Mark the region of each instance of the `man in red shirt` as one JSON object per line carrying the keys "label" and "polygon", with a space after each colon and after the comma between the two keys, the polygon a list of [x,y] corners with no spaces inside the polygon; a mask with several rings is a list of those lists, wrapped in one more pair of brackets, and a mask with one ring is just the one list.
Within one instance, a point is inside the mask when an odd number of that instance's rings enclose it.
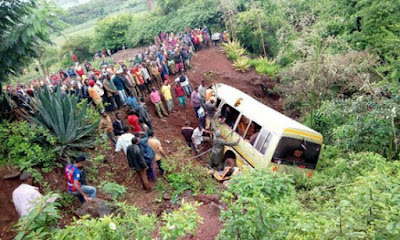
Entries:
{"label": "man in red shirt", "polygon": [[129,115],[127,119],[127,120],[132,132],[134,133],[136,132],[140,132],[141,130],[140,125],[138,121],[138,117],[136,111],[132,110],[133,111],[130,111]]}

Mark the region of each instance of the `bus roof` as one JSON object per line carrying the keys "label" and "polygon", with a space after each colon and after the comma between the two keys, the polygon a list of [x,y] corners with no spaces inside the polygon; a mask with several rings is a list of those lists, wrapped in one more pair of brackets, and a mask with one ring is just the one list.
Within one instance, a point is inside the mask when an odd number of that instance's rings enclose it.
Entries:
{"label": "bus roof", "polygon": [[[290,129],[300,130],[318,135],[322,140],[322,135],[314,130],[292,119],[269,107],[263,104],[250,96],[239,90],[235,88],[228,85],[222,84],[214,84],[215,95],[219,98],[244,115],[255,122],[259,125],[265,128],[278,134],[282,134],[285,130]],[[235,108],[235,103],[239,100],[237,99],[241,99],[240,105]]]}

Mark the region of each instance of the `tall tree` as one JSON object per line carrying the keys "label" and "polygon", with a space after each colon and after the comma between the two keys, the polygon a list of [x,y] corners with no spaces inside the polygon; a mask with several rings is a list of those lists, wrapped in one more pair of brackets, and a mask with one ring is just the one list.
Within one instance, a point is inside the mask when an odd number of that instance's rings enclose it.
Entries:
{"label": "tall tree", "polygon": [[10,75],[19,73],[25,67],[35,58],[38,57],[40,46],[44,43],[51,44],[50,35],[51,32],[60,30],[64,23],[58,19],[58,15],[63,13],[54,2],[46,0],[9,0],[7,1],[0,1],[0,57],[0,83],[7,80]]}

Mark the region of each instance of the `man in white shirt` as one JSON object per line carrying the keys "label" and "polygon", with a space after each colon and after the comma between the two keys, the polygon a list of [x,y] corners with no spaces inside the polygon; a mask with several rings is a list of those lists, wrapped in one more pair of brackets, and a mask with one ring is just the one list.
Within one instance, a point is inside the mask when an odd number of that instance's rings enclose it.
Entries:
{"label": "man in white shirt", "polygon": [[192,141],[195,149],[197,153],[199,153],[202,142],[206,141],[210,141],[210,137],[207,137],[203,136],[204,131],[205,132],[210,134],[213,133],[203,128],[203,127],[200,123],[197,128],[194,129],[192,136]]}
{"label": "man in white shirt", "polygon": [[[13,191],[12,196],[14,204],[19,216],[22,217],[20,216],[28,215],[30,211],[32,211],[37,203],[43,198],[43,195],[39,192],[37,187],[32,186],[33,180],[32,176],[30,174],[26,173],[22,173],[20,177],[22,184],[17,188]],[[56,199],[56,197],[49,199],[49,202],[54,202]]]}
{"label": "man in white shirt", "polygon": [[120,152],[122,148],[123,152],[124,150],[125,156],[127,153],[127,149],[130,144],[131,146],[132,137],[133,139],[134,135],[130,133],[123,133],[118,139],[116,145],[115,152]]}

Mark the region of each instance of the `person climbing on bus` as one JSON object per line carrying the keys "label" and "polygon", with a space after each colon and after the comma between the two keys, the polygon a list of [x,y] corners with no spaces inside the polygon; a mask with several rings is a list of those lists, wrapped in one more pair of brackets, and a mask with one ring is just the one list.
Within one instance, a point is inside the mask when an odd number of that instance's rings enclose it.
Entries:
{"label": "person climbing on bus", "polygon": [[224,146],[235,146],[239,143],[240,139],[240,136],[236,142],[228,142],[221,137],[221,133],[218,129],[215,133],[215,137],[213,141],[213,144],[211,152],[210,163],[211,168],[215,168],[219,171],[223,170],[224,166],[223,162]]}

